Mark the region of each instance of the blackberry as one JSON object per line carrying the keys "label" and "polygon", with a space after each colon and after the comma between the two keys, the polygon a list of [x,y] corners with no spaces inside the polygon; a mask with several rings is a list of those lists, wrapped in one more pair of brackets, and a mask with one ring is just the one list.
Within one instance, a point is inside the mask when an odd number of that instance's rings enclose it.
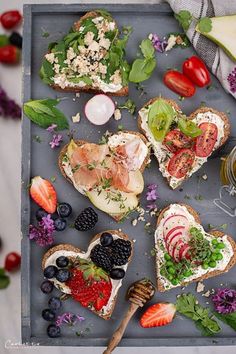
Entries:
{"label": "blackberry", "polygon": [[123,265],[127,263],[129,258],[131,254],[132,247],[131,246],[131,242],[127,240],[121,239],[116,239],[118,240],[114,240],[110,247],[111,247],[112,253],[112,263],[117,266],[119,266]]}
{"label": "blackberry", "polygon": [[106,248],[101,246],[102,245],[97,244],[91,251],[90,257],[94,264],[100,267],[106,271],[111,271],[111,270],[113,266],[111,259],[111,254],[110,250]]}
{"label": "blackberry", "polygon": [[79,231],[86,231],[91,229],[94,227],[98,220],[98,216],[96,212],[90,206],[82,211],[76,219],[74,224],[75,228]]}

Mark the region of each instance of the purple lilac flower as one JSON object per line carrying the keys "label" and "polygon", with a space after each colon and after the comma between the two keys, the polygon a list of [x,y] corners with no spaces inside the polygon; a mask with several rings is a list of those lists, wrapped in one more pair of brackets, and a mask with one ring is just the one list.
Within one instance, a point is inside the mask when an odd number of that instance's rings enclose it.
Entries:
{"label": "purple lilac flower", "polygon": [[63,138],[61,134],[53,134],[53,138],[51,142],[49,142],[50,145],[53,150],[54,148],[60,146],[60,142],[64,139]]}
{"label": "purple lilac flower", "polygon": [[236,93],[236,66],[228,76],[227,79],[230,86],[230,90],[232,93]]}
{"label": "purple lilac flower", "polygon": [[54,220],[51,219],[51,215],[49,213],[46,217],[42,217],[42,220],[38,223],[40,227],[45,228],[43,229],[49,232],[47,233],[53,233],[55,231]]}
{"label": "purple lilac flower", "polygon": [[150,37],[153,45],[153,46],[156,50],[157,52],[162,53],[164,52],[167,45],[167,41],[165,39],[161,39],[158,35],[154,33],[153,35],[152,33]]}
{"label": "purple lilac flower", "polygon": [[38,245],[42,247],[47,246],[53,244],[54,240],[52,233],[50,233],[42,227],[37,227],[33,225],[30,225],[29,228],[29,238],[30,240],[34,240],[36,243]]}
{"label": "purple lilac flower", "polygon": [[216,292],[212,297],[212,300],[214,304],[215,309],[218,313],[227,314],[231,313],[236,311],[236,290],[231,289],[227,288],[218,288]]}
{"label": "purple lilac flower", "polygon": [[148,201],[156,201],[157,199],[158,198],[156,188],[157,190],[157,185],[155,184],[150,184],[148,187],[148,191],[146,195],[147,202]]}
{"label": "purple lilac flower", "polygon": [[57,128],[57,124],[53,124],[46,129],[46,130],[51,133],[54,133],[56,128]]}
{"label": "purple lilac flower", "polygon": [[75,315],[75,314],[69,312],[65,312],[65,313],[57,317],[56,324],[56,325],[60,327],[61,325],[66,324],[70,326],[74,326],[77,322],[81,322],[85,320],[85,318],[79,315]]}
{"label": "purple lilac flower", "polygon": [[0,85],[0,115],[4,117],[21,118],[21,109],[19,105],[13,100],[8,97],[6,93],[2,88]]}
{"label": "purple lilac flower", "polygon": [[148,209],[152,210],[156,208],[158,206],[154,203],[150,203],[152,204],[148,204],[147,207]]}

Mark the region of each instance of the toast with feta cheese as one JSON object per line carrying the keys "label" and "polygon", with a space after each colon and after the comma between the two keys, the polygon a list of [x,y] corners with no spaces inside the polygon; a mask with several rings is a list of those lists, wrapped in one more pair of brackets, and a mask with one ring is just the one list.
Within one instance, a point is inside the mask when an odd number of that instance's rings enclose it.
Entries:
{"label": "toast with feta cheese", "polygon": [[[70,244],[60,244],[49,249],[44,255],[42,261],[42,267],[43,271],[47,266],[53,265],[56,266],[56,259],[61,256],[65,256],[69,258],[71,264],[73,264],[78,256],[82,258],[90,260],[90,253],[92,249],[95,245],[100,244],[99,240],[102,234],[106,232],[112,235],[114,240],[121,239],[130,241],[131,245],[131,254],[126,264],[117,268],[123,268],[126,272],[133,255],[133,243],[126,234],[120,231],[116,230],[107,230],[94,236],[90,242],[88,248],[86,252],[82,251],[81,249]],[[112,287],[112,292],[107,305],[103,307],[98,311],[92,306],[88,306],[88,309],[103,319],[108,320],[111,318],[117,300],[118,292],[122,284],[122,279],[111,279]],[[64,283],[59,281],[55,278],[51,278],[50,281],[52,281],[55,287],[62,291],[62,293],[70,295],[71,291],[69,287]]]}
{"label": "toast with feta cheese", "polygon": [[[77,21],[72,27],[72,31],[59,42],[55,44],[50,45],[50,50],[44,57],[40,72],[40,76],[43,81],[48,84],[54,89],[58,91],[72,92],[103,93],[116,96],[124,96],[128,95],[128,83],[127,79],[128,71],[128,64],[124,58],[126,40],[119,41],[119,31],[116,23],[109,13],[101,10],[97,10],[88,12]],[[119,54],[116,53],[119,48]],[[119,47],[116,51],[115,47]]]}
{"label": "toast with feta cheese", "polygon": [[[170,187],[174,189],[178,187],[202,166],[212,154],[216,150],[222,146],[227,140],[230,134],[230,124],[227,115],[212,108],[206,107],[202,107],[191,113],[189,117],[185,117],[177,103],[173,100],[167,99],[160,97],[156,97],[147,102],[139,112],[138,117],[138,124],[139,128],[150,142],[155,155],[158,161],[160,170],[162,174],[166,179]],[[156,139],[150,127],[150,120],[149,113],[153,104],[157,104],[158,102],[162,102],[172,109],[173,114],[171,123],[167,131],[163,133],[161,139]],[[193,121],[194,125],[192,132],[183,132],[183,128],[179,128],[180,121],[189,123]]]}
{"label": "toast with feta cheese", "polygon": [[88,197],[93,204],[99,209],[113,217],[116,221],[120,221],[139,205],[139,196],[142,192],[144,188],[143,172],[150,159],[150,153],[147,140],[143,135],[137,132],[127,131],[121,131],[111,135],[107,139],[107,143],[100,145],[87,142],[83,140],[72,141],[63,147],[59,155],[58,163],[62,174],[80,193]]}
{"label": "toast with feta cheese", "polygon": [[157,219],[157,227],[155,233],[156,265],[157,283],[157,289],[161,292],[163,292],[179,286],[185,286],[193,282],[196,282],[228,272],[236,264],[236,244],[232,237],[220,231],[214,230],[207,232],[203,228],[198,214],[193,208],[188,205],[179,203],[180,204],[172,204],[162,210]]}

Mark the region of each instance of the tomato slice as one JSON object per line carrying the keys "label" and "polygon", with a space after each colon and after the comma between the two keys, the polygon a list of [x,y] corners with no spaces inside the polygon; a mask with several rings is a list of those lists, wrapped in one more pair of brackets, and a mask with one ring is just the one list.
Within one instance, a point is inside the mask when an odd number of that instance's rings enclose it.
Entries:
{"label": "tomato slice", "polygon": [[217,138],[218,133],[218,129],[216,125],[213,123],[204,122],[199,125],[199,127],[202,131],[202,134],[196,138],[196,143],[195,148],[196,156],[201,157],[206,157],[210,155],[215,145]]}
{"label": "tomato slice", "polygon": [[192,82],[190,81],[188,77],[179,72],[174,70],[171,70],[166,72],[163,79],[164,83],[168,88],[181,96],[186,97],[190,97],[194,95],[196,89]]}
{"label": "tomato slice", "polygon": [[193,145],[193,140],[189,137],[188,137],[182,132],[179,130],[175,129],[168,132],[163,142],[164,144],[168,149],[170,151],[174,153],[178,151],[177,150],[184,148],[191,148]]}
{"label": "tomato slice", "polygon": [[195,157],[195,152],[190,149],[185,148],[180,150],[174,155],[173,155],[168,164],[168,168],[167,168],[170,175],[177,178],[183,178],[190,170],[193,164]]}

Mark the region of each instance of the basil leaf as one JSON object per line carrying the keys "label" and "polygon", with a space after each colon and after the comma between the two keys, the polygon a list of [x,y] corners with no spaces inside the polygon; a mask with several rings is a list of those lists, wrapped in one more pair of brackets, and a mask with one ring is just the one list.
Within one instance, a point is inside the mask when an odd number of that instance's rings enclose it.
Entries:
{"label": "basil leaf", "polygon": [[132,67],[129,76],[129,81],[136,83],[138,83],[147,80],[150,76],[150,75],[146,73],[144,69],[145,69],[146,61],[145,59],[137,59],[133,62]]}
{"label": "basil leaf", "polygon": [[57,130],[60,130],[67,129],[69,126],[68,122],[65,116],[61,111],[54,107],[60,102],[58,100],[54,100],[46,99],[44,100],[37,100],[26,102],[23,106],[24,112],[28,118],[34,122],[36,124],[43,128],[48,128],[50,125],[55,124],[57,125]]}
{"label": "basil leaf", "polygon": [[41,68],[40,69],[39,75],[43,82],[47,84],[52,84],[52,79],[54,75],[53,65],[46,60],[46,58],[44,58],[42,64]]}
{"label": "basil leaf", "polygon": [[151,58],[147,60],[145,65],[144,70],[147,75],[151,75],[156,66],[156,62],[155,58]]}
{"label": "basil leaf", "polygon": [[145,39],[141,42],[140,47],[140,48],[144,57],[147,59],[152,58],[154,55],[155,50],[154,49],[153,45],[150,39]]}
{"label": "basil leaf", "polygon": [[8,277],[5,273],[5,269],[4,268],[0,268],[0,289],[6,289],[4,288],[8,287],[8,286],[10,282],[10,280],[9,275]]}
{"label": "basil leaf", "polygon": [[194,138],[202,134],[202,131],[193,121],[185,119],[186,118],[179,118],[178,123],[178,127],[184,134],[193,138]]}
{"label": "basil leaf", "polygon": [[63,38],[65,39],[63,39],[66,46],[67,47],[69,47],[71,42],[78,39],[80,37],[80,33],[78,32],[73,32],[71,33],[70,33]]}
{"label": "basil leaf", "polygon": [[54,53],[56,58],[58,58],[58,64],[59,64],[61,68],[66,66],[67,65],[63,62],[66,60],[66,49],[64,41],[61,41],[53,47],[52,52]]}

